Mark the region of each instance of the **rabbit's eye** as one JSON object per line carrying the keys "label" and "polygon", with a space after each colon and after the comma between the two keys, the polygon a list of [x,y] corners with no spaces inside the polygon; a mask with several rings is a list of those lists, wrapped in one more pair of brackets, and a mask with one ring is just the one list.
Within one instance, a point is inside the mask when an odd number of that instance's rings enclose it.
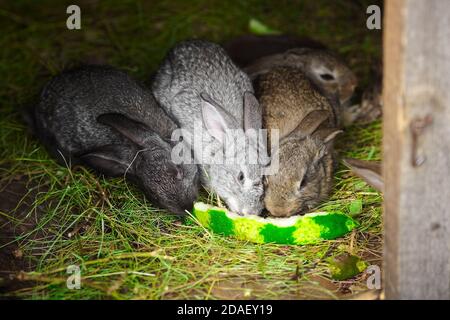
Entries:
{"label": "rabbit's eye", "polygon": [[325,81],[330,81],[335,79],[334,76],[328,73],[323,73],[325,74],[320,74],[321,79]]}
{"label": "rabbit's eye", "polygon": [[237,178],[240,183],[242,183],[244,180],[244,174],[241,170],[241,173],[240,171]]}

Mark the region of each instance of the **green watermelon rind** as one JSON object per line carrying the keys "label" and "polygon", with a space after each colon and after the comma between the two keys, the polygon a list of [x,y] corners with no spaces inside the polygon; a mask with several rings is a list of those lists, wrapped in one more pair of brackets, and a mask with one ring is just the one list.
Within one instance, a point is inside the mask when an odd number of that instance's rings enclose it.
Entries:
{"label": "green watermelon rind", "polygon": [[216,233],[228,236],[233,236],[238,239],[258,243],[272,243],[294,245],[314,244],[324,240],[331,240],[342,236],[354,229],[360,224],[349,216],[341,212],[319,212],[311,213],[301,216],[295,216],[287,218],[264,218],[256,216],[242,216],[227,210],[228,209],[209,205],[202,202],[197,202],[194,206],[193,214],[202,226]]}

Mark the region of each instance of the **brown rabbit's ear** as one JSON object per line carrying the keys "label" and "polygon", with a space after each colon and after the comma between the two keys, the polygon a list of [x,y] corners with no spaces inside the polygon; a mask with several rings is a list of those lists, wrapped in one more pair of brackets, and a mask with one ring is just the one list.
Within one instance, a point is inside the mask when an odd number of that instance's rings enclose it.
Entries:
{"label": "brown rabbit's ear", "polygon": [[316,161],[320,160],[322,158],[326,155],[329,154],[330,149],[332,148],[334,139],[341,133],[344,131],[334,128],[324,128],[315,132],[313,136],[315,137],[319,137],[319,138],[323,143],[323,145],[319,148],[317,153],[315,157]]}
{"label": "brown rabbit's ear", "polygon": [[304,137],[312,134],[323,122],[329,118],[330,114],[327,110],[314,110],[304,117],[300,123],[289,135],[296,135]]}
{"label": "brown rabbit's ear", "polygon": [[374,188],[382,192],[384,188],[384,182],[381,173],[381,163],[377,161],[367,161],[349,158],[343,159],[343,162],[354,174],[361,178]]}

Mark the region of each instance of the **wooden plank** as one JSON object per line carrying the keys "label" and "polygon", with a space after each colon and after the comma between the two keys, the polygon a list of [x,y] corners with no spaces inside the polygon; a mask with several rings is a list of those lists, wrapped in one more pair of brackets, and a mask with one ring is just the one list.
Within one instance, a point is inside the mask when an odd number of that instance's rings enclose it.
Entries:
{"label": "wooden plank", "polygon": [[[390,0],[385,2],[384,46],[384,74],[383,97],[384,101],[383,148],[383,173],[385,181],[384,204],[385,245],[384,250],[384,285],[386,298],[415,299],[450,299],[450,1],[434,0]],[[425,127],[414,143],[411,125],[414,121],[428,118],[433,122]],[[415,158],[426,157],[422,165],[412,165],[413,149],[417,149]]]}

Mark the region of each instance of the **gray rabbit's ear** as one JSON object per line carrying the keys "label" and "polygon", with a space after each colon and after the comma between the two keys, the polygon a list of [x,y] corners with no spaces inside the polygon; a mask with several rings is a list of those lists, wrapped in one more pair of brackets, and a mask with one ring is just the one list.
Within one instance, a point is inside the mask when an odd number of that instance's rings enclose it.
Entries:
{"label": "gray rabbit's ear", "polygon": [[304,117],[300,123],[290,134],[298,135],[302,137],[308,136],[312,134],[323,122],[329,118],[330,114],[327,110],[314,110]]}
{"label": "gray rabbit's ear", "polygon": [[126,173],[133,174],[134,172],[131,163],[135,155],[138,150],[128,145],[106,145],[92,150],[79,156],[80,160],[86,165],[103,174],[114,177],[122,176]]}
{"label": "gray rabbit's ear", "polygon": [[115,113],[109,113],[107,114],[103,114],[97,117],[97,122],[110,126],[124,136],[137,145],[144,148],[155,144],[157,145],[164,146],[169,145],[161,139],[158,134],[142,123],[132,120],[125,116],[121,114]]}
{"label": "gray rabbit's ear", "polygon": [[342,161],[355,175],[361,178],[374,188],[382,192],[384,188],[384,181],[381,172],[381,163],[377,161],[365,161],[351,158],[347,158]]}
{"label": "gray rabbit's ear", "polygon": [[262,128],[262,109],[258,101],[253,93],[247,91],[244,94],[244,99],[243,103],[244,107],[244,130],[253,129],[257,130]]}
{"label": "gray rabbit's ear", "polygon": [[209,134],[223,144],[225,139],[226,130],[233,128],[237,128],[237,124],[233,117],[221,107],[216,104],[206,93],[200,94],[201,99],[202,115],[203,123],[207,130]]}

